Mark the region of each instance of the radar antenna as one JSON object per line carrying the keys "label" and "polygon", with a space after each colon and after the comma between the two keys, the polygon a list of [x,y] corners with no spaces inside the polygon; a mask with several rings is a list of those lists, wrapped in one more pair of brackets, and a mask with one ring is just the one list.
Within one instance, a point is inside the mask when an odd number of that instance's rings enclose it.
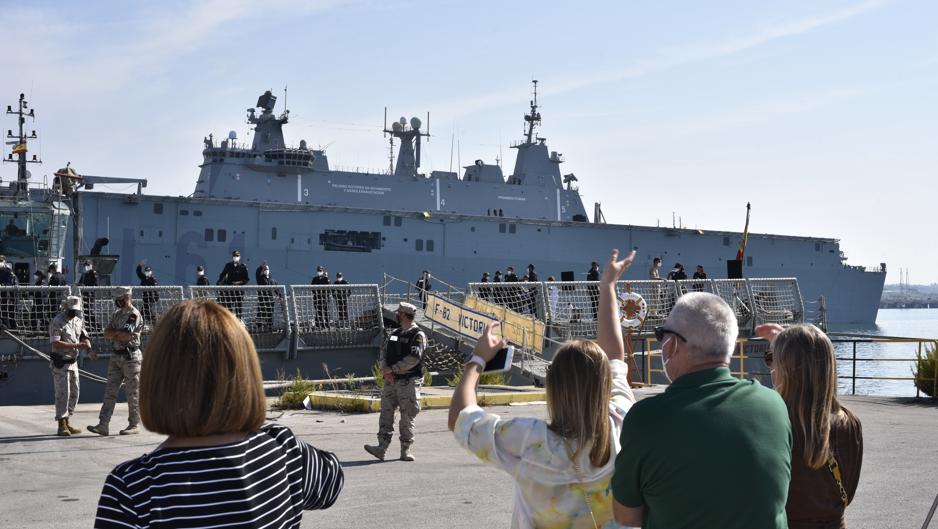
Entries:
{"label": "radar antenna", "polygon": [[17,116],[18,132],[14,135],[12,129],[8,129],[6,144],[13,146],[12,152],[2,162],[17,163],[17,194],[23,194],[28,193],[28,181],[30,174],[26,168],[28,163],[42,163],[35,153],[31,159],[27,159],[28,141],[38,139],[36,131],[32,130],[31,134],[27,136],[24,127],[27,116],[35,120],[34,109],[29,108],[27,113],[28,104],[22,92],[19,96],[17,110],[13,110],[12,104],[7,106],[6,113]]}
{"label": "radar antenna", "polygon": [[525,115],[524,117],[527,129],[525,133],[526,138],[526,142],[530,144],[535,137],[534,132],[535,126],[539,126],[541,122],[541,116],[537,109],[539,108],[537,102],[537,86],[538,82],[537,78],[532,80],[533,88],[533,98],[530,102],[530,113]]}

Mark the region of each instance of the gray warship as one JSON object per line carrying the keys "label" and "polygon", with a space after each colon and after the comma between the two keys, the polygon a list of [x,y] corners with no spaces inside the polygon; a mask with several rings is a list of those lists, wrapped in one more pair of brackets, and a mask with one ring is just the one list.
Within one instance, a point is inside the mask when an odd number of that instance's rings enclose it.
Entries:
{"label": "gray warship", "polygon": [[[415,280],[423,269],[457,286],[478,280],[482,273],[535,264],[542,280],[549,275],[583,280],[592,260],[601,260],[612,247],[639,249],[639,261],[628,273],[632,279],[643,279],[654,255],[662,257],[667,267],[674,262],[704,266],[712,277],[724,277],[743,233],[605,223],[598,204],[590,218],[578,191],[578,177],[561,172],[564,155],[549,149],[546,138],[539,135],[542,123],[536,84],[524,120],[524,136],[510,147],[517,153],[512,171],[506,177],[500,165],[478,160],[457,172],[421,170],[421,141],[429,135],[418,118],[396,120],[383,132],[399,144],[395,163],[386,173],[333,170],[326,152],[301,139],[290,147],[283,133],[290,121],[289,109],[276,114],[277,97],[268,90],[246,114],[254,132],[251,143],[241,142],[233,131],[220,141],[212,134],[203,139],[203,161],[190,196],[160,196],[143,193],[147,181],[84,176],[72,197],[74,216],[72,237],[65,238],[65,268],[74,272],[85,255],[111,256],[110,284],[136,284],[136,263],[146,259],[161,284],[191,285],[201,264],[213,281],[235,248],[251,270],[265,260],[282,284],[308,284],[318,264],[354,283],[380,283],[384,274]],[[885,264],[875,269],[849,265],[837,238],[749,233],[742,273],[747,277],[797,277],[806,302],[825,298],[827,323],[874,323],[885,278]],[[136,192],[117,193],[94,189],[98,183],[137,182]]]}

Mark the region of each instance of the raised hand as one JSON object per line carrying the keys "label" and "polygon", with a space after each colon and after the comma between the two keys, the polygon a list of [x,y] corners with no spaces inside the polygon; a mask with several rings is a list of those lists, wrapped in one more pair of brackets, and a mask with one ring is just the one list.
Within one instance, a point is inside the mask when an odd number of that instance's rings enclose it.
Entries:
{"label": "raised hand", "polygon": [[631,265],[637,252],[633,250],[622,260],[618,260],[619,253],[619,249],[613,249],[609,259],[604,268],[601,278],[601,283],[614,283],[618,281],[623,272]]}
{"label": "raised hand", "polygon": [[769,323],[765,324],[761,324],[754,329],[755,334],[769,342],[771,344],[775,339],[784,329],[781,325],[773,323]]}
{"label": "raised hand", "polygon": [[508,342],[507,338],[500,337],[500,322],[496,321],[486,327],[481,338],[478,340],[473,352],[487,362],[491,361],[499,350],[507,347]]}

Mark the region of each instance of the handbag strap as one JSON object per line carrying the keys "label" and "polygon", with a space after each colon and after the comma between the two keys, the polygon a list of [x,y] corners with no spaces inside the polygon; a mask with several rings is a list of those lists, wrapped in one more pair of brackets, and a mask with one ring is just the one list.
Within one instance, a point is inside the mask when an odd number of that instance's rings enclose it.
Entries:
{"label": "handbag strap", "polygon": [[848,497],[842,481],[842,474],[838,463],[835,457],[831,455],[827,462],[827,466],[833,477],[839,489],[842,503],[845,508],[850,504]]}

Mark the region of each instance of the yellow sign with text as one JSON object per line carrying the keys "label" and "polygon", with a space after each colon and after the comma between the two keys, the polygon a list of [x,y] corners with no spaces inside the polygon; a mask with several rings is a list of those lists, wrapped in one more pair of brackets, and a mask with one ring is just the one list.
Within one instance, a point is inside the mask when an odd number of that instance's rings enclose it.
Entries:
{"label": "yellow sign with text", "polygon": [[488,315],[449,301],[435,294],[428,293],[425,314],[430,320],[462,335],[476,340],[480,339],[486,326],[496,320]]}
{"label": "yellow sign with text", "polygon": [[519,314],[504,307],[484,300],[476,296],[466,295],[465,305],[476,313],[487,314],[493,318],[502,322],[502,334],[512,343],[541,353],[546,329],[544,323],[532,317]]}

